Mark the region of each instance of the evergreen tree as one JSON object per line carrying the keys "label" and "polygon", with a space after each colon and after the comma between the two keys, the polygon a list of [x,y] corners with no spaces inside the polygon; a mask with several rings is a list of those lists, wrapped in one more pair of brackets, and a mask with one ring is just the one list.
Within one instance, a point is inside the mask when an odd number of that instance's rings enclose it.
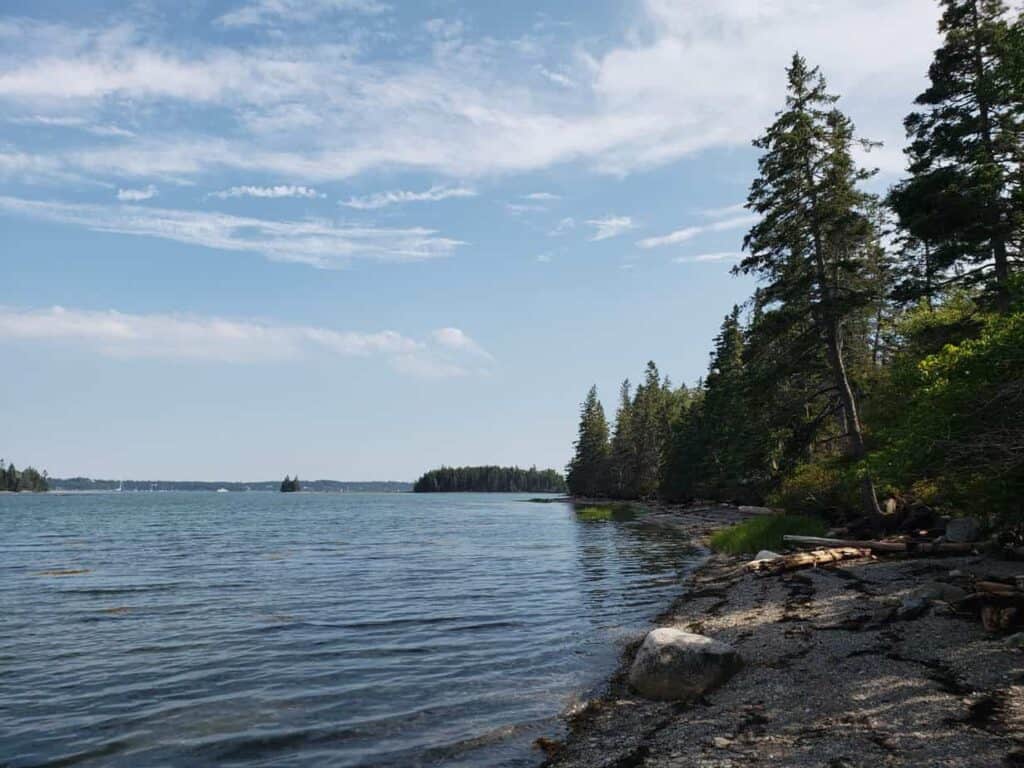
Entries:
{"label": "evergreen tree", "polygon": [[570,492],[575,496],[586,497],[598,497],[607,492],[610,449],[609,442],[609,431],[603,407],[599,400],[596,385],[590,389],[581,409],[578,438],[575,444],[575,454],[567,469],[566,481]]}
{"label": "evergreen tree", "polygon": [[712,488],[711,495],[718,497],[732,496],[743,483],[746,472],[744,450],[745,426],[750,414],[745,406],[744,338],[739,318],[739,306],[734,306],[733,310],[724,320],[720,331],[714,341],[715,345],[705,386],[703,402],[703,418],[709,429],[704,441],[706,448],[703,464],[704,481]]}
{"label": "evergreen tree", "polygon": [[667,402],[666,393],[656,364],[652,361],[647,364],[644,382],[638,386],[632,406],[631,421],[635,448],[632,487],[628,489],[628,498],[647,498],[656,495],[662,472],[661,463],[667,430]]}
{"label": "evergreen tree", "polygon": [[[861,276],[867,253],[876,240],[869,214],[874,201],[857,187],[872,174],[857,167],[852,157],[853,123],[834,106],[838,98],[828,93],[823,75],[796,54],[789,69],[786,107],[755,145],[764,152],[759,161],[759,175],[752,184],[747,206],[762,216],[744,240],[748,254],[736,271],[757,275],[765,281],[764,294],[783,327],[809,319],[827,361],[834,388],[841,404],[848,455],[858,461],[866,456],[866,448],[857,400],[848,370],[845,351],[849,321],[869,303],[870,295],[863,288]],[[872,480],[865,474],[862,483],[862,502],[865,513],[877,520],[880,512]]]}
{"label": "evergreen tree", "polygon": [[609,494],[616,498],[629,498],[635,485],[636,467],[636,450],[632,422],[633,409],[632,405],[631,382],[626,378],[620,388],[619,406],[616,415],[614,432],[611,442],[611,452],[609,478]]}
{"label": "evergreen tree", "polygon": [[1009,308],[1011,271],[1020,254],[1024,160],[1021,138],[1023,126],[1019,28],[1011,29],[1004,0],[941,0],[944,10],[939,27],[944,39],[929,70],[930,85],[915,101],[922,110],[909,115],[904,123],[911,143],[908,149],[910,178],[895,188],[889,199],[903,226],[922,246],[927,257],[925,287],[938,272],[962,283],[983,283],[995,293],[997,306],[1004,312]]}
{"label": "evergreen tree", "polygon": [[6,474],[5,483],[6,490],[12,492],[16,492],[19,490],[18,481],[18,474],[15,465],[12,463],[8,465]]}

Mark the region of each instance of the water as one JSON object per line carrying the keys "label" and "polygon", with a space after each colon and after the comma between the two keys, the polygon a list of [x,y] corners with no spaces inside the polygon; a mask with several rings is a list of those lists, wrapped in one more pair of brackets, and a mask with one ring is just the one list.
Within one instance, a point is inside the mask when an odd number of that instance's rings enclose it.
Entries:
{"label": "water", "polygon": [[560,712],[595,688],[613,668],[621,645],[668,604],[696,555],[687,542],[615,515],[576,512],[569,504],[539,504],[511,495],[125,493],[71,496],[0,495],[0,766],[246,765],[251,766],[533,766],[540,760],[530,743],[539,735],[558,735]]}

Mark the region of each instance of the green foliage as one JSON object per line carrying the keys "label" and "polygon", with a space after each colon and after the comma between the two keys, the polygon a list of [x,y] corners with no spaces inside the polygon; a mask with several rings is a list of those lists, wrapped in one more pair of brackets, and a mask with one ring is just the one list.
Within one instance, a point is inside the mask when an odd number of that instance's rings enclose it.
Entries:
{"label": "green foliage", "polygon": [[566,493],[566,483],[563,477],[553,469],[539,470],[535,467],[524,469],[516,467],[481,466],[456,468],[444,467],[427,472],[415,483],[413,490],[417,493],[444,492],[503,492]]}
{"label": "green foliage", "polygon": [[592,386],[581,408],[578,438],[575,444],[575,454],[567,469],[566,482],[569,492],[578,497],[595,498],[606,494],[609,486],[610,455],[609,430],[603,407],[598,397],[596,386]]}
{"label": "green foliage", "polygon": [[715,533],[711,539],[711,546],[715,551],[730,554],[754,554],[761,550],[778,550],[784,547],[783,535],[823,536],[827,529],[823,521],[814,517],[795,515],[774,515],[753,518]]}
{"label": "green foliage", "polygon": [[[1020,513],[1024,486],[1024,306],[1014,313],[987,316],[978,335],[947,344],[938,351],[919,358],[912,353],[919,348],[911,345],[894,366],[888,395],[901,406],[889,413],[881,431],[884,447],[874,459],[875,466],[891,483],[910,487],[917,483],[919,492],[926,489],[931,501],[949,508],[986,514],[996,511]],[[919,335],[938,326],[917,314],[907,322],[911,333]],[[952,314],[954,321],[962,312],[962,307]]]}
{"label": "green foliage", "polygon": [[848,463],[833,459],[798,465],[783,478],[779,487],[769,498],[772,504],[794,513],[816,513],[832,519],[840,519],[858,510],[860,505],[858,479]]}
{"label": "green foliage", "polygon": [[291,478],[286,475],[285,479],[281,482],[280,491],[283,493],[293,493],[301,491],[301,487],[298,476]]}
{"label": "green foliage", "polygon": [[6,465],[4,461],[0,459],[0,491],[17,492],[45,492],[49,490],[49,477],[45,471],[41,473],[31,466],[18,472],[14,464]]}
{"label": "green foliage", "polygon": [[929,87],[915,100],[919,110],[906,117],[905,126],[909,140],[910,177],[895,187],[890,199],[904,229],[921,245],[930,263],[911,274],[910,296],[927,294],[934,288],[936,279],[965,286],[981,285],[994,294],[1001,312],[1008,309],[1012,262],[1020,256],[1013,244],[1019,244],[1024,223],[1022,177],[1024,114],[1021,109],[1021,47],[1020,22],[1011,26],[1007,4],[1001,0],[942,0],[943,14],[939,25],[944,39],[929,70]]}

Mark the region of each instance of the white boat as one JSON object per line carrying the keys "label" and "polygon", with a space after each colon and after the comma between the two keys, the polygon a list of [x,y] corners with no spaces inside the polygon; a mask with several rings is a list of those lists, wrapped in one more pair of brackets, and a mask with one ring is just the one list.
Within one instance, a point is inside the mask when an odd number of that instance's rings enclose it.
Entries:
{"label": "white boat", "polygon": [[220,487],[222,488],[218,488],[216,492],[219,493],[227,493],[230,491],[226,488]]}

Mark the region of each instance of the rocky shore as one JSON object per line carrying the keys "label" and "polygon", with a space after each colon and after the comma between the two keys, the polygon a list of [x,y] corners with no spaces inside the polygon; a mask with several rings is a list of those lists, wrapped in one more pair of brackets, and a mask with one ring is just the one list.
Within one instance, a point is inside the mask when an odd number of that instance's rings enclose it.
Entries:
{"label": "rocky shore", "polygon": [[[1024,765],[1024,654],[1012,638],[986,632],[979,621],[948,602],[972,576],[1011,577],[1024,573],[1024,565],[979,556],[859,559],[776,575],[758,575],[743,567],[747,558],[713,555],[690,579],[685,594],[657,621],[657,625],[705,635],[733,646],[744,665],[727,683],[690,705],[649,701],[637,695],[628,683],[628,671],[642,637],[624,651],[622,665],[603,695],[571,715],[566,741],[546,744],[548,768],[728,768],[747,766],[844,768],[886,766],[944,766],[964,768]],[[734,508],[699,508],[682,510],[654,509],[643,523],[671,527],[699,539],[745,516]]]}

